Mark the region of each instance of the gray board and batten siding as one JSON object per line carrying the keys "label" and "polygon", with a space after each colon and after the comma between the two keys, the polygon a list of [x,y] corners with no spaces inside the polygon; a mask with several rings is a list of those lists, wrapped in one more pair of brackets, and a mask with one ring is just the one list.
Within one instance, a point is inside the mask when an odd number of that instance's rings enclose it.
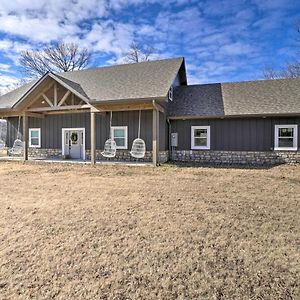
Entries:
{"label": "gray board and batten siding", "polygon": [[[274,147],[274,137],[275,125],[285,124],[297,124],[300,129],[300,117],[278,117],[254,118],[205,119],[170,120],[171,124],[171,132],[178,132],[178,145],[177,150],[191,150],[191,126],[211,126],[211,150],[228,151],[272,151]],[[62,137],[62,128],[86,128],[86,149],[90,149],[90,113],[75,113],[77,114],[55,115],[49,115],[43,119],[33,118],[29,118],[29,128],[41,128],[41,148],[46,149],[61,149]],[[128,147],[130,150],[133,140],[137,137],[138,125],[138,111],[129,111],[125,112],[114,112],[112,126],[128,126]],[[105,116],[98,114],[96,118],[97,138],[96,149],[102,149],[106,139],[109,137],[109,112]],[[141,130],[141,138],[145,140],[147,150],[152,151],[152,110],[142,111]],[[160,112],[160,151],[168,150],[168,126],[165,115]],[[7,131],[8,129],[7,142],[8,147],[12,147],[13,142],[17,137],[18,117],[7,118],[8,122]],[[22,139],[22,121],[21,119],[20,136]],[[298,130],[298,141],[300,141],[300,130]]]}
{"label": "gray board and batten siding", "polygon": [[[90,113],[74,113],[76,114],[52,115],[47,116],[43,119],[29,117],[29,128],[41,128],[41,149],[62,149],[62,128],[85,128],[86,142],[86,149],[90,149]],[[137,138],[138,130],[139,111],[126,111],[122,112],[113,112],[112,126],[128,126],[128,149],[130,150],[133,140]],[[109,138],[109,130],[110,114],[106,113],[105,115],[100,114],[96,114],[96,134],[97,136],[96,149],[103,149],[105,141]],[[152,110],[145,110],[141,112],[141,138],[145,140],[147,151],[152,151]],[[160,149],[161,151],[168,150],[168,129],[165,115],[160,112],[160,126],[159,131]],[[7,118],[8,123],[7,130],[7,143],[8,147],[12,147],[14,141],[17,137],[18,117]],[[22,140],[22,120],[21,118],[20,135]]]}
{"label": "gray board and batten siding", "polygon": [[[300,117],[285,117],[247,118],[216,119],[197,119],[175,120],[170,120],[171,124],[171,132],[178,132],[178,146],[175,150],[191,150],[191,126],[210,126],[210,139],[211,145],[210,150],[229,151],[272,151],[274,147],[274,139],[275,125],[279,125],[296,124],[300,129]],[[298,130],[298,141],[300,141],[300,130]],[[298,142],[298,150],[300,146]]]}

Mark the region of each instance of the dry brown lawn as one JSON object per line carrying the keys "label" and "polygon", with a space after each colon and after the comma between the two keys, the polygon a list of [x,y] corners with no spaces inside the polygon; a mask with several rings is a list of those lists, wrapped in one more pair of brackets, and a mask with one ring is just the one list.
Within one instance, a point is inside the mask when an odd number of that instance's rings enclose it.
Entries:
{"label": "dry brown lawn", "polygon": [[71,165],[0,162],[0,299],[194,299],[300,299],[299,285],[300,281],[300,208],[300,166],[282,166],[269,169],[185,168],[172,166],[152,167],[98,166],[94,168],[88,165]]}

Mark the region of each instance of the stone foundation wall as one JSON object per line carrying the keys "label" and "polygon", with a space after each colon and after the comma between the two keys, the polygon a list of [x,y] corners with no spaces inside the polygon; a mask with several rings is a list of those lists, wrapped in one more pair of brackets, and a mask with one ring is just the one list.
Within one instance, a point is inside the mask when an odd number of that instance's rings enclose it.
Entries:
{"label": "stone foundation wall", "polygon": [[[101,155],[102,150],[96,150],[96,159],[100,161],[125,161],[148,162],[152,162],[152,151],[146,151],[145,157],[141,159],[137,159],[132,157],[129,150],[117,150],[116,157],[112,158],[106,158]],[[60,149],[49,149],[33,148],[29,148],[29,157],[54,159],[61,159],[62,157],[62,150]],[[169,156],[168,151],[160,151],[159,153],[160,161],[161,163],[165,163],[169,159],[168,154]],[[86,159],[90,161],[90,150],[86,150]]]}
{"label": "stone foundation wall", "polygon": [[167,163],[165,162],[169,161],[169,151],[160,151],[159,153],[159,157],[160,163]]}
{"label": "stone foundation wall", "polygon": [[[174,151],[171,156],[171,160],[177,162],[193,162],[207,164],[255,165],[273,165],[287,163],[300,163],[300,151],[270,151],[266,152],[244,151],[223,151],[201,150],[184,150],[182,151]],[[152,151],[146,151],[146,156],[142,159],[136,159],[131,156],[129,150],[117,150],[116,158],[106,158],[101,155],[102,150],[96,150],[96,159],[99,161],[109,161],[152,162]],[[61,149],[51,149],[29,148],[29,156],[37,158],[60,159],[62,158],[62,153]],[[160,163],[166,163],[169,159],[169,151],[159,151]],[[90,150],[86,150],[86,159],[90,161]]]}
{"label": "stone foundation wall", "polygon": [[28,151],[28,155],[29,157],[42,158],[55,159],[53,158],[60,159],[62,158],[62,150],[60,149],[51,149],[33,148],[29,148]]}
{"label": "stone foundation wall", "polygon": [[[146,162],[152,162],[152,151],[146,151],[145,157],[141,159],[137,159],[131,156],[129,150],[117,150],[116,156],[113,158],[106,158],[101,155],[102,150],[96,150],[96,160],[103,161],[117,161]],[[160,151],[159,153],[160,163],[164,163],[168,161],[169,159],[169,152],[167,151]],[[90,150],[86,150],[86,157],[89,161],[90,159]]]}
{"label": "stone foundation wall", "polygon": [[185,151],[174,151],[171,155],[171,160],[181,162],[194,162],[208,164],[226,164],[249,165],[273,165],[287,163],[300,163],[300,151],[268,151],[263,152],[245,151],[232,151],[192,150]]}

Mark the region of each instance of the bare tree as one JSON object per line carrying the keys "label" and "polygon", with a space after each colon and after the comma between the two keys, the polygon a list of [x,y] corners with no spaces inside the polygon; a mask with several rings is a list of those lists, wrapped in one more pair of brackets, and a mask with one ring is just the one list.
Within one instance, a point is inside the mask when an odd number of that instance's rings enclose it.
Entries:
{"label": "bare tree", "polygon": [[144,61],[148,61],[150,60],[150,56],[154,53],[154,48],[149,46],[143,48],[139,45],[135,43],[133,43],[130,45],[130,49],[128,53],[126,54],[125,59],[127,62],[132,63],[138,63]]}
{"label": "bare tree", "polygon": [[282,73],[281,75],[280,71],[274,69],[274,68],[270,66],[263,68],[263,77],[266,79],[278,79],[282,78]]}
{"label": "bare tree", "polygon": [[283,69],[279,70],[277,70],[272,67],[266,67],[263,71],[263,75],[265,79],[273,79],[292,78],[299,78],[300,76],[300,62],[296,61],[286,65]]}
{"label": "bare tree", "polygon": [[[263,71],[263,75],[265,79],[270,79],[291,78],[300,78],[300,63],[299,59],[294,61],[286,64],[284,68],[277,70],[272,67],[265,67]],[[298,35],[298,36],[296,40],[298,43],[297,47],[300,47],[300,26],[299,24],[296,30]],[[299,56],[300,52],[300,51],[296,52]]]}
{"label": "bare tree", "polygon": [[90,61],[91,55],[87,48],[80,49],[78,44],[72,43],[68,43],[60,42],[53,46],[49,46],[41,50],[31,51],[25,51],[21,52],[21,56],[19,60],[24,72],[28,77],[33,78],[38,77],[43,75],[47,72],[66,72],[75,70],[79,70],[84,68],[88,65]]}
{"label": "bare tree", "polygon": [[300,76],[300,62],[298,61],[296,61],[292,63],[287,65],[285,70],[284,71],[284,76],[290,78],[299,78]]}

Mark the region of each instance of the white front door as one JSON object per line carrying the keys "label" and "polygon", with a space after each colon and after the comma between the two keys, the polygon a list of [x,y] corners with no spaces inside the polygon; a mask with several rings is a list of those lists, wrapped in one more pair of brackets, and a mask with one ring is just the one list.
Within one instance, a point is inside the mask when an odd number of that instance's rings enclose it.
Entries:
{"label": "white front door", "polygon": [[85,152],[85,146],[84,129],[63,129],[63,135],[62,133],[63,141],[63,155],[69,155],[70,158],[75,159],[85,159],[85,155],[84,150]]}

